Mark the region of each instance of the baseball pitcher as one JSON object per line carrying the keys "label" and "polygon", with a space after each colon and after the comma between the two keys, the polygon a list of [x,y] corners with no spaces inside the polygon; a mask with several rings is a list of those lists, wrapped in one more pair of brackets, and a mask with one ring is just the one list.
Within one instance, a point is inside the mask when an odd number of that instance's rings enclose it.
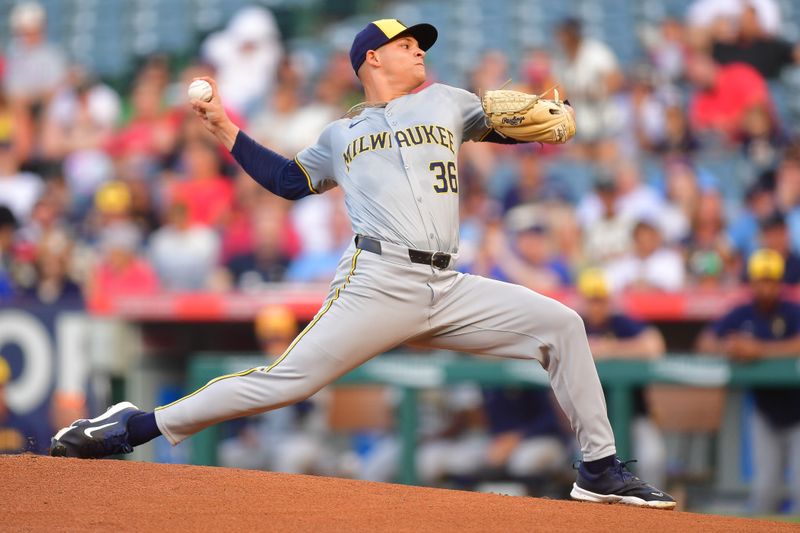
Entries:
{"label": "baseball pitcher", "polygon": [[213,424],[282,407],[303,400],[360,364],[400,344],[538,361],[548,371],[552,388],[579,441],[583,458],[571,494],[575,499],[672,509],[675,499],[635,477],[616,456],[614,438],[583,324],[577,313],[558,302],[523,287],[454,271],[459,248],[459,187],[457,153],[463,141],[564,143],[575,134],[574,114],[566,102],[512,91],[490,91],[482,98],[463,90],[438,83],[413,93],[426,80],[425,56],[438,34],[430,23],[407,27],[394,18],[372,22],[356,35],[350,51],[351,63],[365,90],[365,102],[325,128],[317,142],[289,160],[256,143],[227,118],[213,80],[211,101],[192,100],[193,109],[208,130],[221,141],[253,179],[273,193],[292,200],[340,186],[355,235],[341,260],[327,298],[315,317],[281,356],[271,364],[216,378],[190,395],[148,413],[125,401],[95,419],[77,421],[56,433],[51,442],[51,455],[91,458],[123,453],[162,434],[174,445]]}

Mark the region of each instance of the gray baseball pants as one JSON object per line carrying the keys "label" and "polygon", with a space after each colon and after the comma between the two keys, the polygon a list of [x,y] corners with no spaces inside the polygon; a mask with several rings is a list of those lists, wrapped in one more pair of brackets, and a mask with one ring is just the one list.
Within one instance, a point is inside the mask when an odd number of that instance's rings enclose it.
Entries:
{"label": "gray baseball pants", "polygon": [[547,370],[554,393],[578,438],[584,460],[592,461],[615,453],[613,433],[607,417],[605,401],[580,315],[562,304],[521,286],[410,262],[406,248],[382,242],[382,255],[356,249],[352,244],[342,257],[326,301],[315,317],[280,357],[271,364],[216,378],[197,391],[154,412],[159,429],[173,445],[207,427],[223,421],[275,409],[303,400],[362,363],[402,343],[501,357],[537,360]]}

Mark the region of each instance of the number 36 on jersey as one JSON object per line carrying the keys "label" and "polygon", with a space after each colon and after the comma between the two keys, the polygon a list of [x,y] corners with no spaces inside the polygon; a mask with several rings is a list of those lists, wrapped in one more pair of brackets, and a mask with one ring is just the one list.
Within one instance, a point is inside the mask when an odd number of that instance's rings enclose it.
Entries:
{"label": "number 36 on jersey", "polygon": [[434,161],[429,164],[429,169],[434,175],[434,181],[433,188],[438,193],[458,193],[458,182],[456,166],[455,162],[451,161]]}

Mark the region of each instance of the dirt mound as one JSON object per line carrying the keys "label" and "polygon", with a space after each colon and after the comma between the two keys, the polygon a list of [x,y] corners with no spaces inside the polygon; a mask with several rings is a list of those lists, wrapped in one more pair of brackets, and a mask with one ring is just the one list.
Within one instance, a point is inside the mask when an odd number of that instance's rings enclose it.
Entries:
{"label": "dirt mound", "polygon": [[256,531],[542,531],[616,531],[637,529],[641,531],[765,532],[798,531],[798,527],[782,523],[584,503],[504,496],[307,476],[217,468],[102,460],[87,461],[33,456],[0,456],[0,531]]}

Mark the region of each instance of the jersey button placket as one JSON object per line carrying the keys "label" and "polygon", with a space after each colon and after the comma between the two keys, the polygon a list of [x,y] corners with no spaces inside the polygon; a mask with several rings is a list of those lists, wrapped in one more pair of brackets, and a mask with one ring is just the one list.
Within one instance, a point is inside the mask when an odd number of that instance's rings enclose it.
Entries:
{"label": "jersey button placket", "polygon": [[[411,156],[411,154],[406,147],[400,147],[399,151],[405,173],[410,185],[415,198],[419,206],[419,212],[424,232],[422,235],[429,235],[428,247],[430,247],[434,237],[434,233],[428,233],[429,229],[425,214],[421,208],[423,204],[423,198],[422,191],[419,190],[411,169],[411,166],[408,160]],[[397,120],[392,120],[392,111],[388,109],[384,112],[387,120],[390,125],[392,130],[396,133],[398,124]]]}

